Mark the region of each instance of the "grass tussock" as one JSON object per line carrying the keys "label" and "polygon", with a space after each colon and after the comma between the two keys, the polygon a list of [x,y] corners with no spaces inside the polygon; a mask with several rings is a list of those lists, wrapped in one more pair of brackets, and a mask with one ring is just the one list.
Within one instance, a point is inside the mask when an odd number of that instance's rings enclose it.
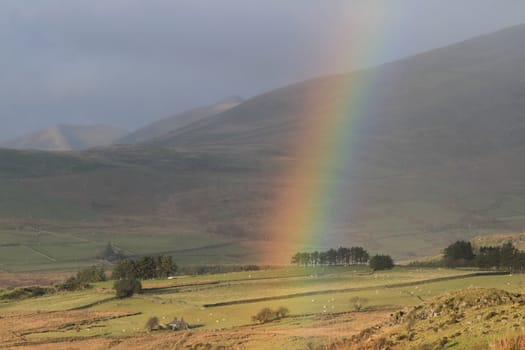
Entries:
{"label": "grass tussock", "polygon": [[490,349],[495,350],[518,350],[525,349],[525,334],[519,334],[521,335],[506,337],[498,340],[491,345]]}
{"label": "grass tussock", "polygon": [[257,322],[262,324],[265,323],[281,319],[289,314],[289,310],[286,308],[281,306],[281,307],[274,311],[269,308],[264,308],[257,313],[256,315],[252,316],[252,321]]}

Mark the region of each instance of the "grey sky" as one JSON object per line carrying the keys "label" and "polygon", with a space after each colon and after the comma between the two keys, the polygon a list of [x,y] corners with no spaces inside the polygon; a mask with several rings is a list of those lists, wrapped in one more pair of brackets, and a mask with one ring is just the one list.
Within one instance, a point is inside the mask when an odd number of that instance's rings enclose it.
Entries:
{"label": "grey sky", "polygon": [[[525,1],[518,0],[187,0],[2,0],[0,6],[0,140],[59,123],[80,124],[107,123],[132,129],[147,123],[202,104],[207,104],[231,95],[247,97],[296,81],[331,72],[348,71],[357,67],[381,63],[508,26],[525,22]],[[361,48],[371,53],[365,55],[360,54]]]}

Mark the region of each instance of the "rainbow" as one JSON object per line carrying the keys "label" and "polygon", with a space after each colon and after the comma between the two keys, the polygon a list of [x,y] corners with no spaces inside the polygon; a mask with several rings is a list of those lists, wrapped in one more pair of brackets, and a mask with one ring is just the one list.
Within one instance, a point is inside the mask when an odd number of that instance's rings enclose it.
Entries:
{"label": "rainbow", "polygon": [[[278,264],[287,264],[294,253],[302,249],[314,247],[320,248],[326,240],[325,233],[331,219],[331,210],[337,203],[340,192],[337,170],[344,163],[355,166],[351,161],[352,156],[351,151],[359,135],[356,131],[372,102],[371,87],[377,77],[370,73],[359,72],[355,74],[334,76],[325,79],[326,83],[314,84],[306,93],[309,101],[299,111],[304,119],[305,124],[295,141],[293,166],[287,169],[281,178],[282,184],[277,195],[277,203],[273,209],[267,229],[273,243],[277,245],[266,257],[267,262]],[[360,49],[351,48],[353,56],[360,62],[371,62],[370,58],[379,54],[382,47],[378,30],[373,29],[368,33],[367,42],[374,43]]]}

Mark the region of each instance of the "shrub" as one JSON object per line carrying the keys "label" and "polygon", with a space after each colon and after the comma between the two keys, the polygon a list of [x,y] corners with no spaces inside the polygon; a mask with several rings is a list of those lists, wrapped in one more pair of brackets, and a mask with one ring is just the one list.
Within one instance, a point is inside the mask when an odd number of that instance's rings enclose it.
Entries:
{"label": "shrub", "polygon": [[283,318],[284,317],[289,314],[289,310],[286,308],[281,306],[280,308],[275,311],[274,311],[269,308],[264,308],[256,315],[252,316],[252,319],[254,322],[265,323]]}
{"label": "shrub", "polygon": [[74,291],[84,289],[89,287],[89,283],[83,283],[75,276],[73,276],[68,278],[65,282],[57,286],[58,290],[70,291]]}
{"label": "shrub", "polygon": [[375,256],[371,258],[369,262],[369,266],[375,271],[378,270],[382,270],[391,269],[395,266],[394,265],[392,258],[388,255],[375,255]]}
{"label": "shrub", "polygon": [[270,321],[273,320],[274,316],[274,312],[269,308],[263,308],[263,309],[259,311],[259,313],[254,316],[252,316],[252,320],[261,323],[265,323]]}
{"label": "shrub", "polygon": [[90,283],[97,282],[106,281],[105,270],[101,267],[92,266],[92,267],[81,270],[76,275],[69,278],[63,283],[56,287],[60,290],[73,291],[88,288],[90,287]]}
{"label": "shrub", "polygon": [[458,241],[448,246],[444,251],[444,258],[445,264],[449,267],[454,267],[469,266],[471,261],[475,258],[473,251],[471,243],[464,241]]}
{"label": "shrub", "polygon": [[525,335],[516,335],[518,336],[504,338],[499,340],[492,344],[491,349],[498,350],[512,350],[525,349]]}
{"label": "shrub", "polygon": [[133,294],[142,292],[142,286],[140,281],[136,279],[123,279],[121,280],[117,280],[114,284],[114,288],[116,292],[116,296],[119,298],[131,297]]}
{"label": "shrub", "polygon": [[104,269],[100,267],[93,266],[82,270],[77,273],[77,277],[81,282],[86,283],[92,283],[106,281],[106,277]]}
{"label": "shrub", "polygon": [[285,317],[289,314],[289,310],[285,307],[281,307],[283,306],[279,307],[275,313],[276,317],[280,319],[281,318]]}
{"label": "shrub", "polygon": [[52,288],[45,288],[37,286],[31,286],[33,287],[17,288],[12,290],[1,295],[0,299],[5,300],[20,300],[29,298],[42,296],[44,295],[53,293],[55,290]]}
{"label": "shrub", "polygon": [[354,307],[354,308],[356,311],[360,311],[368,301],[368,299],[356,296],[351,298],[350,301]]}
{"label": "shrub", "polygon": [[498,315],[498,313],[494,311],[490,311],[485,317],[484,319],[487,320],[489,320],[494,317]]}
{"label": "shrub", "polygon": [[148,331],[152,331],[158,329],[159,327],[159,322],[158,318],[154,316],[155,317],[150,317],[146,323],[145,327]]}
{"label": "shrub", "polygon": [[439,340],[439,345],[440,347],[444,347],[449,341],[447,337],[444,337]]}
{"label": "shrub", "polygon": [[416,323],[416,319],[413,315],[409,315],[407,318],[406,326],[407,332],[409,332],[410,333],[413,329],[417,322]]}

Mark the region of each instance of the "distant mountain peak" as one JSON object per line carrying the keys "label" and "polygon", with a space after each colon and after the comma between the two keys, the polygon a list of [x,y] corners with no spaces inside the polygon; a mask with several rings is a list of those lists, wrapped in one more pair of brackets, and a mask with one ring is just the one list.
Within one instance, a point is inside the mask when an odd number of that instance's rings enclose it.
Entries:
{"label": "distant mountain peak", "polygon": [[91,125],[80,125],[58,124],[11,140],[0,144],[0,147],[15,149],[29,149],[51,151],[61,151],[82,150],[95,147],[107,146],[112,144],[115,140],[120,138],[128,133],[126,130],[103,124]]}
{"label": "distant mountain peak", "polygon": [[209,118],[221,113],[229,110],[237,106],[243,102],[243,98],[236,96],[231,96],[217,102],[217,103],[207,106],[195,108],[172,116],[167,118],[156,121],[143,127],[116,141],[115,144],[136,144],[148,142],[157,139],[162,138],[188,125],[201,120]]}

